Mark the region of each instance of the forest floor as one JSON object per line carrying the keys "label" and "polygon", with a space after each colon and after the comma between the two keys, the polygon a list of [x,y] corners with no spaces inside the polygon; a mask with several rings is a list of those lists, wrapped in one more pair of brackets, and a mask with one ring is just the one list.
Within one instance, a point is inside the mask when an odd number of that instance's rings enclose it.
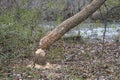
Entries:
{"label": "forest floor", "polygon": [[3,67],[8,69],[1,69],[0,71],[0,80],[120,80],[120,43],[113,43],[105,42],[104,52],[102,42],[98,41],[89,43],[87,42],[80,42],[77,40],[60,40],[51,46],[51,47],[48,52],[47,58],[48,62],[49,62],[56,65],[54,68],[42,69],[30,68],[26,67],[30,62],[30,60],[25,58],[19,58],[15,60],[10,60],[10,64],[6,66]]}

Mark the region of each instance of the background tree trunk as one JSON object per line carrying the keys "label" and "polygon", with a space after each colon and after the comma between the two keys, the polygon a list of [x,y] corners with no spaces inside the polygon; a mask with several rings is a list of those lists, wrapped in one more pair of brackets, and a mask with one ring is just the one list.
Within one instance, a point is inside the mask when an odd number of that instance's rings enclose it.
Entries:
{"label": "background tree trunk", "polygon": [[[53,43],[59,39],[67,32],[71,29],[78,25],[79,24],[86,19],[92,14],[99,8],[100,8],[100,6],[107,0],[93,0],[89,5],[83,8],[80,12],[73,16],[63,22],[52,31],[40,40],[39,45],[39,49],[36,51],[34,57],[35,55],[35,60],[34,58],[35,63],[39,63],[40,65],[41,61],[41,60],[38,59],[41,58],[41,55],[43,59],[43,54],[41,54],[41,49],[44,50],[45,50],[50,47]],[[43,64],[43,61],[42,62]]]}

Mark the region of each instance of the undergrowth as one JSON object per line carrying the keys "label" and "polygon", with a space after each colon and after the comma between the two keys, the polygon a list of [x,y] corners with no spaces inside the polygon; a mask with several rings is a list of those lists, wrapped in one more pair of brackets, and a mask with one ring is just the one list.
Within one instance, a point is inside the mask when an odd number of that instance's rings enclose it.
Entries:
{"label": "undergrowth", "polygon": [[20,9],[19,10],[15,10],[9,11],[11,10],[6,10],[6,12],[2,14],[0,14],[0,63],[4,63],[10,61],[8,60],[13,59],[17,58],[16,59],[20,57],[30,57],[34,51],[35,50],[36,42],[38,42],[40,38],[44,35],[44,31],[42,26],[38,26],[40,21],[41,21],[41,17],[40,10],[36,10]]}

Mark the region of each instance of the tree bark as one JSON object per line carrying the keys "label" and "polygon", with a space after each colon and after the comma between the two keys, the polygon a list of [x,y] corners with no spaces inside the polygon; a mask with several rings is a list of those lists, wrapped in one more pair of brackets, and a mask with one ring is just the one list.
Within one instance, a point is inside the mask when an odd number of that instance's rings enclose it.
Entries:
{"label": "tree bark", "polygon": [[82,22],[86,19],[98,9],[100,8],[100,6],[107,0],[93,0],[89,5],[83,8],[80,12],[73,16],[69,18],[63,22],[52,31],[40,40],[39,45],[39,49],[37,49],[37,51],[35,53],[35,60],[34,58],[35,63],[39,63],[40,65],[41,61],[38,59],[41,58],[41,55],[43,59],[43,56],[41,54],[40,49],[43,50],[45,50],[49,48],[53,43],[59,39],[67,32],[71,29],[73,28]]}

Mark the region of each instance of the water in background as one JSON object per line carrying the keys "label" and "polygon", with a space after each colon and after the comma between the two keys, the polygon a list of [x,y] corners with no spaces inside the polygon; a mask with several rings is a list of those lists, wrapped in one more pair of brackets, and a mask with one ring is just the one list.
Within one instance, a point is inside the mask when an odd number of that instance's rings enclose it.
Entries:
{"label": "water in background", "polygon": [[[101,40],[103,39],[104,25],[103,23],[83,23],[81,24],[76,27],[72,29],[63,36],[63,37],[67,37],[82,36],[84,38],[88,38],[92,40],[94,39]],[[106,30],[106,35],[105,40],[108,41],[113,41],[117,38],[119,38],[120,41],[120,23],[108,23]],[[50,31],[52,30],[57,26],[55,22],[49,22],[40,24],[41,25],[45,28],[45,30],[49,32]]]}

